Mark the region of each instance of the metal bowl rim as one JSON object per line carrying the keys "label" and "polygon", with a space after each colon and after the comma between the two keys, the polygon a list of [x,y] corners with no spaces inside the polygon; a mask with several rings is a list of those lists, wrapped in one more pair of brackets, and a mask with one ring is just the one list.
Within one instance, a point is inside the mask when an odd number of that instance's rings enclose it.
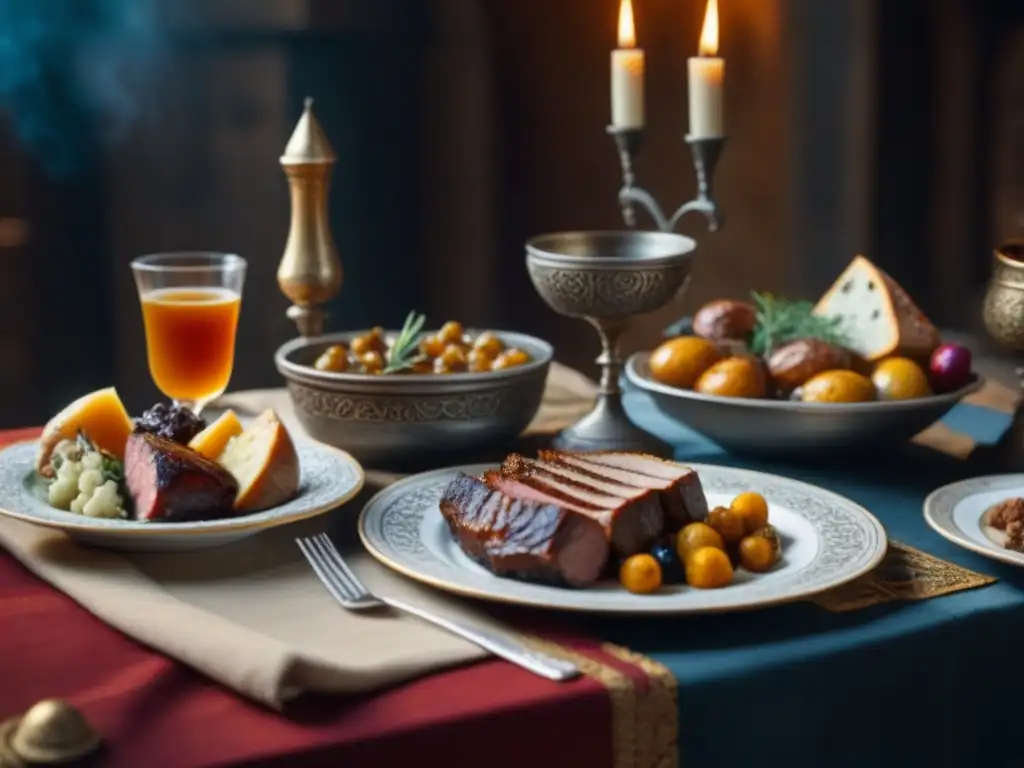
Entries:
{"label": "metal bowl rim", "polygon": [[685,401],[740,408],[797,412],[803,414],[818,414],[825,415],[887,412],[937,408],[958,402],[968,395],[980,389],[986,381],[985,377],[976,374],[974,380],[966,386],[952,392],[905,400],[879,400],[855,403],[806,403],[801,401],[731,397],[705,394],[669,386],[643,376],[636,366],[650,356],[651,351],[640,351],[630,356],[625,367],[626,378],[632,384],[648,392]]}
{"label": "metal bowl rim", "polygon": [[[520,346],[533,348],[526,350],[534,357],[531,361],[522,365],[500,371],[455,373],[447,374],[403,374],[399,376],[385,376],[361,373],[337,372],[325,372],[290,360],[289,356],[300,350],[317,344],[349,340],[371,329],[338,332],[312,337],[300,337],[290,340],[279,347],[274,356],[275,365],[280,373],[287,378],[320,383],[334,387],[346,384],[364,386],[369,383],[379,384],[381,389],[410,389],[416,386],[446,384],[456,385],[487,384],[518,379],[549,367],[554,357],[554,349],[551,344],[541,339],[520,332],[487,329],[504,340],[517,339],[528,342]],[[385,330],[385,336],[398,334],[398,330]]]}
{"label": "metal bowl rim", "polygon": [[[602,269],[648,270],[685,265],[693,259],[698,244],[693,238],[672,232],[625,230],[568,230],[537,235],[528,239],[525,244],[527,261],[543,266],[552,266],[579,270]],[[635,236],[646,239],[675,240],[681,248],[680,252],[648,257],[630,258],[603,256],[578,256],[555,252],[538,247],[540,242],[550,239],[581,235],[598,238],[605,237]]]}

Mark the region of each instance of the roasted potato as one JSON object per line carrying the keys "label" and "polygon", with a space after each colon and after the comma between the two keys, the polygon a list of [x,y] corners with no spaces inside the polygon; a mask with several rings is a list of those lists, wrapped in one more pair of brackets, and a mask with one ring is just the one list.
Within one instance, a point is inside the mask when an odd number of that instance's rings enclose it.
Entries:
{"label": "roasted potato", "polygon": [[664,342],[654,350],[649,359],[650,375],[657,381],[670,386],[687,389],[693,387],[700,376],[714,363],[722,357],[722,353],[715,344],[706,339],[695,336],[681,336]]}
{"label": "roasted potato", "polygon": [[803,402],[838,403],[870,402],[877,399],[877,393],[871,380],[861,374],[848,370],[829,370],[816,375],[800,387],[800,398]]}
{"label": "roasted potato", "polygon": [[727,397],[761,398],[767,396],[766,379],[763,366],[759,359],[748,356],[736,356],[726,358],[715,363],[702,373],[693,388],[703,394]]}
{"label": "roasted potato", "polygon": [[754,306],[746,302],[724,299],[708,302],[697,312],[693,319],[693,332],[700,336],[712,340],[746,340],[752,332],[756,323],[756,310]]}
{"label": "roasted potato", "polygon": [[842,370],[851,368],[851,356],[847,351],[818,339],[808,338],[787,343],[774,351],[767,360],[768,371],[774,382],[781,390],[788,392],[796,389],[821,372],[828,370]]}

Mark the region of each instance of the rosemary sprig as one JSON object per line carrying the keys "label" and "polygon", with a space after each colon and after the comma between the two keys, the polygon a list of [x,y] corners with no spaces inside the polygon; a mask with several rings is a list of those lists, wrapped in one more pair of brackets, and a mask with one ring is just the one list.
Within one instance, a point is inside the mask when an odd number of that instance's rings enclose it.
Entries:
{"label": "rosemary sprig", "polygon": [[423,359],[418,347],[419,337],[425,322],[425,315],[411,311],[407,317],[399,334],[388,351],[386,358],[386,363],[383,373],[394,373],[411,367]]}
{"label": "rosemary sprig", "polygon": [[749,345],[750,351],[759,356],[767,357],[778,347],[797,339],[815,338],[830,344],[844,347],[849,339],[842,326],[842,318],[823,317],[813,313],[814,305],[806,301],[791,301],[765,293],[752,292],[752,298],[756,308],[757,321]]}

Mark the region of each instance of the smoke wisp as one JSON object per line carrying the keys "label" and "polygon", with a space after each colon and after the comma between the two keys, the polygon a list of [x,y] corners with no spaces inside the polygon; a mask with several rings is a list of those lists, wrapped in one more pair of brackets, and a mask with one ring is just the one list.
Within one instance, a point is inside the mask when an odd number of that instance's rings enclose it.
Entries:
{"label": "smoke wisp", "polygon": [[52,175],[66,177],[84,168],[100,144],[121,137],[137,116],[139,87],[152,87],[162,42],[154,0],[0,0],[0,114],[10,123],[20,141]]}

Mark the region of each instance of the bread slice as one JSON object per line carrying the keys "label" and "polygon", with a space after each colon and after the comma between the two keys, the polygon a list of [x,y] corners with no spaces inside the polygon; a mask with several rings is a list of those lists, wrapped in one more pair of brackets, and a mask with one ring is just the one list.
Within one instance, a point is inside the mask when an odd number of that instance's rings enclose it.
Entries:
{"label": "bread slice", "polygon": [[288,432],[273,409],[268,409],[261,414],[240,434],[230,439],[217,461],[235,477],[240,487],[233,507],[239,514],[247,514],[283,504],[298,492],[300,474],[299,461],[294,445]]}
{"label": "bread slice", "polygon": [[53,451],[59,442],[66,439],[74,440],[81,430],[97,447],[123,460],[127,441],[134,426],[114,386],[89,393],[73,401],[52,418],[43,429],[36,456],[35,468],[38,473],[50,478],[55,474],[50,463]]}
{"label": "bread slice", "polygon": [[919,359],[927,357],[941,342],[940,333],[903,289],[887,274],[862,255],[858,255],[817,303],[813,313],[821,316],[842,318],[848,348],[868,361],[872,362],[896,354]]}

